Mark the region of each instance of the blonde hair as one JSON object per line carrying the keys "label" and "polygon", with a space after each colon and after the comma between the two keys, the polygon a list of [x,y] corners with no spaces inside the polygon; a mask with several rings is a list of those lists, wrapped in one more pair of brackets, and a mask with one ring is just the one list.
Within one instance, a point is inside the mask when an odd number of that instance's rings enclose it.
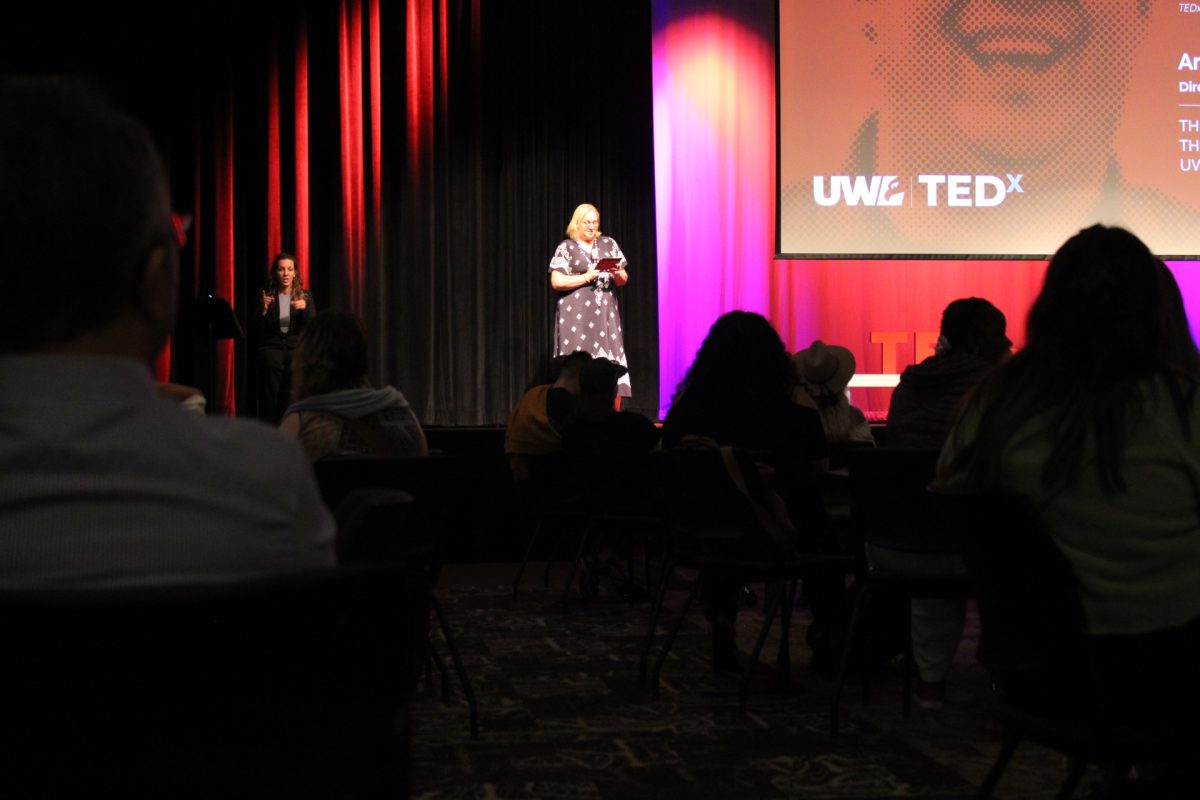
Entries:
{"label": "blonde hair", "polygon": [[[578,240],[579,228],[580,224],[584,216],[590,212],[595,212],[599,220],[599,212],[596,207],[588,203],[584,203],[577,206],[566,229],[566,235],[573,240]],[[596,232],[597,237],[601,235],[599,228]]]}

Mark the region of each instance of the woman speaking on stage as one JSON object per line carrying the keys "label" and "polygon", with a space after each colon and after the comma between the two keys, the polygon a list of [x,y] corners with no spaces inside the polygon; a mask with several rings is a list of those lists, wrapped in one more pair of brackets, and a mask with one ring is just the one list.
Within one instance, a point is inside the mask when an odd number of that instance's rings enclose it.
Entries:
{"label": "woman speaking on stage", "polygon": [[[567,238],[558,245],[549,265],[551,286],[563,295],[557,300],[553,353],[556,357],[578,351],[585,351],[628,367],[625,351],[618,302],[613,290],[628,282],[627,262],[617,242],[612,238],[601,234],[598,209],[586,203],[576,207],[566,231]],[[618,397],[631,397],[631,384],[627,371],[618,382]]]}
{"label": "woman speaking on stage", "polygon": [[269,287],[261,293],[260,313],[251,328],[254,338],[255,356],[257,371],[257,394],[258,418],[277,425],[289,401],[291,356],[304,324],[316,311],[311,294],[305,290],[294,256],[282,251],[273,259],[269,275]]}

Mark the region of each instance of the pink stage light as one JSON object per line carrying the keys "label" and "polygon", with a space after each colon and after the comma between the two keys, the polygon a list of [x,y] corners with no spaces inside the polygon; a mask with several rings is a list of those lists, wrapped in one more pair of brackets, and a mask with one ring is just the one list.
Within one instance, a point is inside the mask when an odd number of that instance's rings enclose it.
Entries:
{"label": "pink stage light", "polygon": [[714,318],[733,307],[770,314],[770,265],[773,252],[774,138],[774,59],[772,45],[733,18],[711,11],[678,18],[656,28],[653,43],[654,132],[660,344],[660,414],[664,411]]}

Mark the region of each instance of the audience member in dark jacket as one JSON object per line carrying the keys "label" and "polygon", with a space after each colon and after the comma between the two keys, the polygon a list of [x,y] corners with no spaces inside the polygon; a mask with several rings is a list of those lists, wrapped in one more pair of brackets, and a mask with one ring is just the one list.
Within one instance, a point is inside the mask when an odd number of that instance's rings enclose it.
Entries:
{"label": "audience member in dark jacket", "polygon": [[1006,335],[1006,318],[1002,312],[986,300],[973,297],[952,301],[944,311],[934,355],[905,369],[892,397],[887,422],[887,446],[940,449],[955,421],[966,396],[995,365],[1011,354],[1011,342]]}

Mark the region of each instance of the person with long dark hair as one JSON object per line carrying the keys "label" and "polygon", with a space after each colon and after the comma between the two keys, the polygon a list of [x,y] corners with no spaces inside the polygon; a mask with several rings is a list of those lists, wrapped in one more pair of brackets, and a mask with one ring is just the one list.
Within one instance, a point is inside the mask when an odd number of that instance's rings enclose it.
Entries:
{"label": "person with long dark hair", "polygon": [[1109,684],[1126,694],[1124,711],[1149,717],[1158,729],[1169,712],[1193,720],[1197,711],[1192,659],[1200,646],[1200,449],[1196,436],[1200,420],[1200,355],[1190,332],[1180,292],[1171,272],[1137,237],[1124,229],[1095,225],[1070,238],[1051,259],[1043,287],[1028,316],[1026,346],[987,376],[969,401],[941,456],[937,481],[949,490],[1011,490],[1030,497],[1040,509],[1050,534],[1071,565],[1078,580],[1089,633],[1126,644],[1107,666],[1123,677]]}
{"label": "person with long dark hair", "polygon": [[268,277],[268,287],[260,293],[261,306],[252,326],[257,372],[257,417],[274,424],[279,422],[290,395],[290,362],[299,334],[306,322],[317,311],[311,293],[304,289],[303,280],[294,256],[286,252],[280,252],[273,258]]}
{"label": "person with long dark hair", "polygon": [[[817,410],[796,403],[797,375],[792,357],[770,322],[756,312],[730,311],[715,321],[678,388],[663,425],[663,446],[678,447],[687,436],[699,437],[724,445],[764,453],[775,470],[774,487],[787,503],[789,513],[806,538],[789,546],[815,550],[822,545],[826,522],[817,477],[827,469],[829,450]],[[737,669],[739,661],[734,634],[739,586],[714,580],[706,581],[705,608],[713,627],[713,660],[715,669]],[[829,654],[814,637],[809,639],[823,659]],[[807,594],[810,602],[821,596],[820,590]]]}
{"label": "person with long dark hair", "polygon": [[1200,452],[1194,436],[1200,417],[1200,355],[1192,338],[1177,285],[1168,269],[1131,232],[1097,225],[1071,238],[1051,260],[1042,290],[1029,313],[1026,346],[982,382],[951,436],[939,467],[939,480],[946,484],[1018,490],[1040,501],[1055,537],[1079,574],[1090,622],[1097,633],[1131,633],[1185,623],[1200,615],[1200,593],[1194,586],[1200,571]]}

